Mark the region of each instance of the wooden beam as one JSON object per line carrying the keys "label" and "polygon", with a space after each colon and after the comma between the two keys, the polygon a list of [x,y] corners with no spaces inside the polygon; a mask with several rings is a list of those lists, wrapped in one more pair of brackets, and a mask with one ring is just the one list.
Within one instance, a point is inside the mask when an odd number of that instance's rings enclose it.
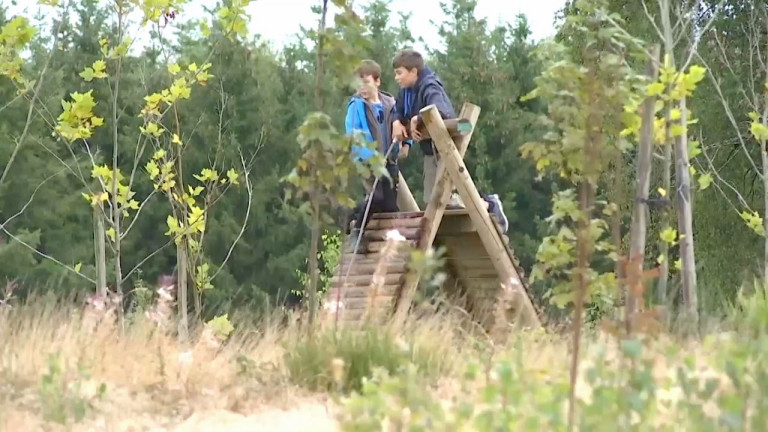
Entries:
{"label": "wooden beam", "polygon": [[[425,248],[432,244],[439,228],[447,205],[450,201],[453,185],[451,179],[446,170],[445,165],[441,157],[436,174],[436,180],[430,200],[425,211],[426,226],[425,235],[422,240]],[[481,111],[480,107],[469,103],[465,103],[460,114],[460,118],[468,118],[472,126],[472,130],[467,134],[457,139],[453,139],[454,146],[462,159],[465,155]]]}
{"label": "wooden beam", "polygon": [[[432,198],[428,204],[424,214],[425,225],[416,248],[426,250],[432,245],[442,220],[447,205],[450,199],[452,189],[450,179],[445,172],[442,161],[440,162],[436,174],[436,182],[433,188]],[[396,324],[405,322],[408,310],[412,302],[421,275],[419,269],[413,269],[407,275],[398,299],[394,318]],[[469,103],[465,103],[458,118],[467,119],[472,127],[468,133],[457,138],[454,143],[462,158],[465,153],[481,111],[480,107]]]}
{"label": "wooden beam", "polygon": [[464,234],[469,233],[475,233],[477,230],[469,216],[447,217],[444,214],[437,230],[440,236],[447,236]]}
{"label": "wooden beam", "polygon": [[471,218],[478,231],[481,240],[502,282],[507,282],[505,288],[509,289],[512,296],[511,300],[513,304],[521,313],[520,317],[525,324],[535,328],[541,325],[535,310],[519,276],[508,254],[501,235],[497,230],[486,207],[485,202],[478,192],[472,179],[462,159],[462,155],[456,147],[442,120],[437,109],[433,104],[419,111],[426,125],[441,156],[441,163],[448,172],[465,204]]}
{"label": "wooden beam", "polygon": [[400,211],[405,212],[413,212],[420,211],[419,206],[408,186],[408,185],[403,176],[402,173],[398,173],[398,186],[397,205]]}
{"label": "wooden beam", "polygon": [[[477,119],[471,119],[471,113],[466,116],[463,108],[459,118],[449,119],[445,119],[444,122],[448,131],[452,138],[456,138],[469,135],[474,129]],[[429,132],[425,125],[421,125],[418,129],[422,135],[422,139],[430,138]],[[467,104],[475,108],[479,112],[480,108],[471,104]]]}

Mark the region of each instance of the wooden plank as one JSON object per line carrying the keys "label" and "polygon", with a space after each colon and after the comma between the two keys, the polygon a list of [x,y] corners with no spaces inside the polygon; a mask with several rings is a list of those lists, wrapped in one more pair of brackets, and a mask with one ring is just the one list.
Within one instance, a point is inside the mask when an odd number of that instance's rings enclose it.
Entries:
{"label": "wooden plank", "polygon": [[[340,267],[340,274],[345,275],[348,269],[350,275],[373,275],[380,264],[378,261],[362,264],[354,261],[351,265],[347,264]],[[404,261],[396,261],[394,262],[388,261],[382,263],[385,267],[387,274],[403,274],[407,272],[407,263]]]}
{"label": "wooden plank", "polygon": [[[368,265],[376,266],[384,257],[376,254],[370,254],[365,256],[349,254],[345,254],[339,262],[340,265],[345,268],[351,265],[352,267],[363,266],[370,266]],[[409,260],[409,254],[406,253],[402,253],[386,260],[388,266],[399,265],[407,265]],[[354,261],[350,260],[352,256],[356,257]]]}
{"label": "wooden plank", "polygon": [[488,265],[484,266],[480,266],[472,268],[466,268],[461,270],[463,276],[468,279],[480,279],[493,278],[498,280],[498,275],[489,260]]}
{"label": "wooden plank", "polygon": [[[339,312],[339,325],[345,327],[354,327],[362,325],[366,318],[375,323],[377,322],[384,323],[388,315],[385,310],[380,310],[370,311],[363,309],[357,309],[349,310],[341,308]],[[333,322],[335,315],[333,311],[327,311],[325,314],[325,320]],[[374,315],[370,315],[372,311]]]}
{"label": "wooden plank", "polygon": [[402,219],[371,219],[366,228],[366,230],[379,230],[383,229],[406,228],[418,228],[422,226],[422,218],[406,218]]}
{"label": "wooden plank", "polygon": [[417,212],[421,210],[411,191],[407,183],[402,174],[403,173],[398,173],[398,181],[397,204],[399,210],[409,212]]}
{"label": "wooden plank", "polygon": [[[366,285],[367,286],[355,286],[341,287],[341,294],[338,298],[342,300],[349,298],[369,297],[374,292],[370,286]],[[376,295],[387,296],[392,296],[396,294],[399,284],[389,284],[376,289]],[[325,302],[335,301],[337,297],[339,287],[334,287],[325,295]]]}
{"label": "wooden plank", "polygon": [[413,212],[387,212],[375,213],[370,216],[371,221],[375,220],[388,219],[403,219],[420,218],[424,216],[424,212],[420,211]]}
{"label": "wooden plank", "polygon": [[[381,241],[385,240],[388,233],[391,229],[379,229],[375,230],[369,229],[364,230],[364,237],[370,241]],[[420,233],[420,228],[400,228],[396,230],[408,240],[418,240]]]}
{"label": "wooden plank", "polygon": [[375,298],[363,297],[348,298],[342,301],[342,309],[350,311],[361,309],[363,310],[368,309],[388,309],[393,304],[395,297],[394,296],[376,296]]}
{"label": "wooden plank", "polygon": [[[332,286],[336,287],[337,286],[347,285],[352,286],[367,286],[371,284],[373,280],[373,275],[354,275],[346,276],[342,275],[332,277],[331,282]],[[392,274],[385,274],[385,284],[398,284],[403,274],[392,273]]]}
{"label": "wooden plank", "polygon": [[470,217],[466,215],[451,217],[445,217],[448,215],[444,215],[439,227],[436,239],[445,236],[449,236],[466,233],[472,233],[476,232],[476,228],[473,224]]}
{"label": "wooden plank", "polygon": [[[473,131],[476,121],[472,121],[472,119],[460,116],[459,118],[449,119],[445,119],[444,122],[448,131],[452,138],[455,138],[465,136]],[[417,129],[422,135],[422,139],[426,139],[430,138],[429,132],[425,125],[421,125]]]}
{"label": "wooden plank", "polygon": [[[447,132],[435,105],[431,105],[422,109],[420,113],[431,134],[441,156],[441,165],[445,166],[450,176],[453,180],[471,218],[478,229],[478,233],[499,275],[503,281],[508,281],[509,299],[514,304],[519,301],[525,316],[521,317],[527,325],[538,329],[541,325],[533,305],[509,256],[500,235],[485,206],[485,201],[481,198],[467,169],[462,160],[462,155],[453,144],[451,137]],[[429,205],[425,217],[429,217]]]}
{"label": "wooden plank", "polygon": [[[378,253],[384,250],[388,242],[382,241],[377,241],[375,242],[371,242],[368,244],[367,251],[373,253]],[[416,246],[417,242],[414,240],[408,240],[401,242],[397,245],[398,249],[397,248],[398,253],[407,250]]]}
{"label": "wooden plank", "polygon": [[[432,245],[440,225],[447,206],[449,202],[452,188],[450,179],[445,173],[444,163],[441,158],[436,175],[436,180],[430,200],[424,213],[425,227],[418,245],[421,250],[426,250]],[[408,274],[398,301],[395,318],[396,325],[404,322],[420,278],[420,272],[417,268]],[[472,127],[470,132],[456,139],[455,146],[461,157],[465,154],[481,111],[480,107],[469,103],[465,103],[458,118],[464,118],[469,120]],[[430,129],[425,121],[426,130]]]}

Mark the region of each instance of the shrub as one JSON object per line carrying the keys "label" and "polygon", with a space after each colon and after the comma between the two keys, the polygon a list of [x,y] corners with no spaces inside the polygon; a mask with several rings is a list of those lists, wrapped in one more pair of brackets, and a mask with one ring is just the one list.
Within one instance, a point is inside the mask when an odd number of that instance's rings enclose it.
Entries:
{"label": "shrub", "polygon": [[[428,323],[417,326],[408,326],[405,331],[397,333],[387,326],[365,325],[359,329],[343,328],[337,330],[329,329],[320,330],[312,339],[304,337],[292,337],[286,344],[285,363],[292,381],[311,390],[338,390],[344,392],[361,389],[364,378],[371,377],[374,368],[382,368],[392,374],[407,365],[414,365],[423,376],[432,378],[448,372],[458,357],[458,351],[454,347],[452,338]],[[343,372],[341,382],[337,382],[332,375],[332,363],[339,360],[343,363]]]}

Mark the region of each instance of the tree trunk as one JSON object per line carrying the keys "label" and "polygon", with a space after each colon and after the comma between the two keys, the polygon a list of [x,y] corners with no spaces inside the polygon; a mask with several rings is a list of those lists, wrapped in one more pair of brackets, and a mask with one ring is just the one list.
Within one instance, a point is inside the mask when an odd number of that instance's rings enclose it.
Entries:
{"label": "tree trunk", "polygon": [[[121,240],[121,212],[118,202],[118,178],[117,174],[119,153],[118,148],[119,143],[118,136],[118,125],[119,109],[118,105],[119,89],[122,65],[122,56],[118,56],[117,63],[112,104],[112,116],[113,152],[112,168],[115,172],[112,177],[112,221],[115,233],[114,243],[115,245],[115,261],[114,265],[115,289],[117,294],[122,298]],[[117,44],[122,43],[123,35],[124,11],[119,2],[117,5],[118,11],[117,15],[118,19],[118,33]],[[121,302],[118,312],[122,322],[123,310]]]}
{"label": "tree trunk", "polygon": [[[668,195],[669,199],[672,200],[674,196],[670,193],[671,183],[671,172],[672,154],[671,137],[669,132],[669,128],[671,115],[671,106],[667,104],[665,112],[665,119],[667,127],[665,135],[664,149],[663,172],[662,186]],[[663,305],[667,305],[667,291],[669,275],[669,245],[664,241],[660,239],[659,244],[660,252],[664,259],[660,264],[660,273],[657,288],[657,298],[659,303]],[[669,0],[664,0],[660,3],[662,27],[664,34],[664,55],[669,57],[673,65],[674,63],[673,40],[671,23],[669,13],[670,7]],[[662,231],[670,227],[670,214],[664,209],[661,219],[661,229]],[[669,95],[671,90],[669,84],[666,89],[666,94]]]}
{"label": "tree trunk", "polygon": [[[762,157],[762,177],[764,189],[764,208],[763,221],[764,231],[768,234],[768,155],[765,143],[762,143],[761,153]],[[764,243],[764,279],[768,282],[768,236],[767,234]],[[767,123],[767,121],[764,114],[763,119],[763,124]]]}
{"label": "tree trunk", "polygon": [[624,167],[623,154],[618,151],[613,162],[614,169],[613,182],[613,186],[610,191],[612,204],[616,206],[616,211],[612,212],[610,216],[610,223],[611,235],[618,258],[614,265],[614,272],[617,279],[620,280],[623,278],[623,270],[621,265],[622,249],[621,216],[620,205],[623,195],[623,169]]}
{"label": "tree trunk", "polygon": [[106,271],[106,245],[104,220],[101,206],[99,205],[94,206],[94,238],[95,260],[97,275],[97,292],[102,296],[106,296],[107,292]]}
{"label": "tree trunk", "polygon": [[180,244],[177,247],[177,281],[179,305],[179,310],[180,314],[178,330],[181,341],[187,341],[189,336],[188,303],[188,280],[187,282],[188,271],[187,266],[188,266],[186,246],[186,241],[182,239]]}
{"label": "tree trunk", "polygon": [[328,0],[322,0],[321,18],[318,27],[318,37],[316,49],[316,66],[315,99],[315,109],[322,112],[323,106],[323,100],[322,93],[324,73],[324,49],[326,21],[328,6]]}
{"label": "tree trunk", "polygon": [[309,300],[309,306],[307,328],[308,334],[312,337],[315,325],[317,309],[318,309],[317,286],[319,273],[318,270],[318,246],[320,234],[320,210],[318,200],[313,194],[312,203],[313,217],[312,226],[310,252],[309,260],[310,282],[307,292]]}
{"label": "tree trunk", "polygon": [[[634,203],[631,222],[630,237],[629,266],[633,266],[632,270],[625,273],[640,276],[643,269],[647,230],[647,208],[645,204],[649,194],[653,146],[653,134],[655,97],[647,97],[643,102],[641,115],[642,119],[637,157]],[[654,45],[650,50],[652,57],[646,62],[646,74],[651,81],[656,81],[659,69],[657,65],[659,54],[659,45]],[[639,281],[629,281],[628,288],[626,294],[626,322],[629,327],[631,314],[636,313],[636,302],[632,291],[633,285]]]}
{"label": "tree trunk", "polygon": [[199,322],[202,318],[202,292],[198,286],[195,283],[192,291],[193,293],[194,308],[195,312],[195,316],[194,318],[195,322]]}
{"label": "tree trunk", "polygon": [[[764,206],[763,223],[764,231],[766,234],[764,244],[764,257],[763,276],[765,281],[768,281],[768,149],[764,141],[761,145],[762,177],[764,192]],[[768,93],[766,93],[763,99],[764,106],[763,109],[762,122],[763,126],[768,126]],[[766,30],[768,30],[768,15],[763,14],[763,19],[766,26]],[[768,86],[768,68],[766,71],[766,86]],[[766,41],[766,54],[768,54],[768,41]]]}
{"label": "tree trunk", "polygon": [[[696,266],[694,250],[694,242],[692,226],[692,212],[690,188],[690,178],[687,133],[684,133],[676,138],[675,146],[677,203],[678,225],[680,254],[682,266],[682,295],[686,314],[684,322],[698,325],[698,306],[696,288]],[[684,97],[680,102],[681,117],[679,121],[681,125],[685,126],[687,122],[686,101]]]}
{"label": "tree trunk", "polygon": [[574,326],[572,342],[572,356],[570,370],[569,415],[569,421],[570,431],[575,426],[576,412],[576,389],[580,351],[580,342],[583,324],[584,302],[589,286],[587,275],[589,267],[589,258],[591,254],[590,243],[589,225],[591,218],[591,211],[593,200],[594,190],[587,180],[579,184],[581,218],[577,238],[577,266],[574,272],[576,289],[574,305]]}

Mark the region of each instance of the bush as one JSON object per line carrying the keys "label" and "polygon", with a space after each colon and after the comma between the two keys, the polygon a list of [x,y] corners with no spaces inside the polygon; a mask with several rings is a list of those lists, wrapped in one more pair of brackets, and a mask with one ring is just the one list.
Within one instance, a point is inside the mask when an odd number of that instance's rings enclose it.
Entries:
{"label": "bush", "polygon": [[727,305],[727,321],[730,326],[741,335],[749,338],[758,337],[768,334],[768,283],[756,278],[753,284],[753,291],[751,295],[746,295],[743,287],[739,292],[735,302]]}
{"label": "bush", "polygon": [[[434,378],[449,371],[459,355],[454,348],[452,338],[438,332],[433,328],[426,325],[397,334],[385,326],[366,325],[359,329],[322,330],[311,339],[304,337],[293,337],[286,345],[285,364],[293,382],[314,391],[321,390],[333,390],[345,392],[361,390],[364,377],[371,377],[374,369],[381,368],[391,373],[398,371],[407,365],[414,365],[423,376]],[[333,376],[333,361],[341,361],[342,375],[339,383]]]}
{"label": "bush", "polygon": [[[576,430],[595,431],[762,430],[768,419],[768,363],[768,339],[764,336],[750,345],[733,340],[686,347],[675,341],[657,342],[623,341],[619,344],[598,344],[582,362],[577,394]],[[415,365],[404,365],[395,374],[382,369],[377,370],[372,379],[364,380],[362,389],[344,400],[345,411],[340,414],[339,419],[344,431],[390,430],[411,431],[438,430],[458,430],[488,432],[499,430],[538,430],[561,431],[569,430],[567,422],[567,403],[570,388],[568,374],[554,364],[527,366],[521,354],[497,359],[490,363],[470,362],[460,381],[460,390],[449,396],[440,393],[424,380]]]}

